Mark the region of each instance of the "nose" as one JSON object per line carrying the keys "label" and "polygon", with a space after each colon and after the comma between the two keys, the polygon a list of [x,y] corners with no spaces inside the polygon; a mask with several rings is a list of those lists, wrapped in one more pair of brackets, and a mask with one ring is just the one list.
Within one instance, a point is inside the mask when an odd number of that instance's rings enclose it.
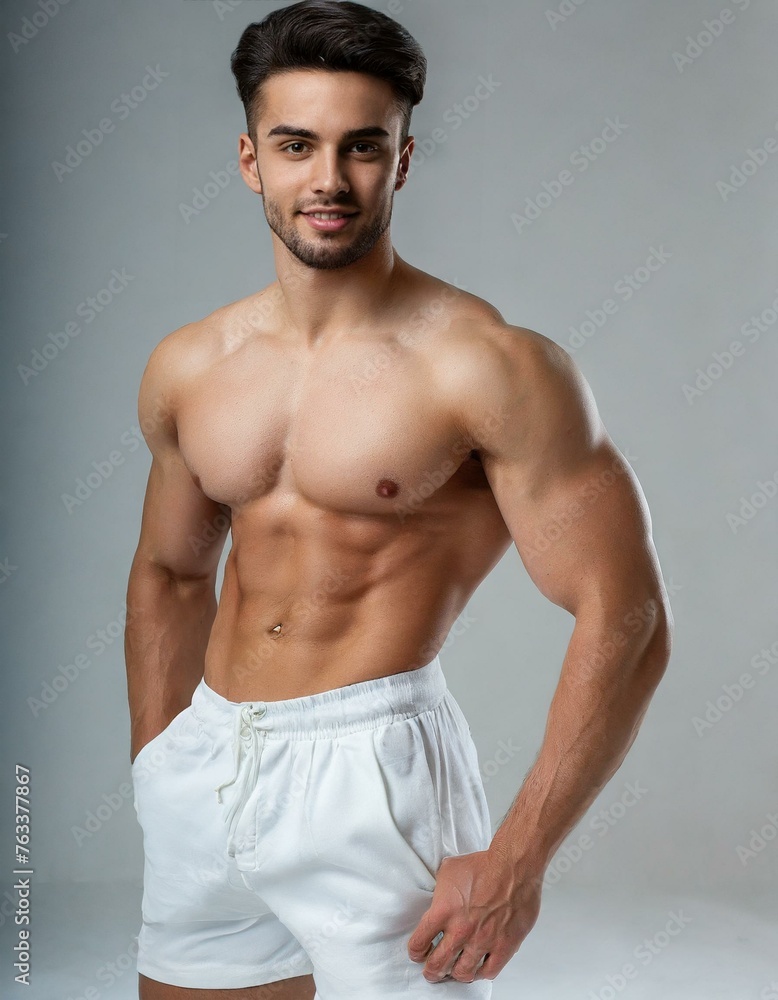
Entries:
{"label": "nose", "polygon": [[349,191],[350,187],[344,172],[342,161],[337,150],[321,149],[311,160],[312,167],[311,184],[312,192],[326,195],[335,200],[338,195]]}

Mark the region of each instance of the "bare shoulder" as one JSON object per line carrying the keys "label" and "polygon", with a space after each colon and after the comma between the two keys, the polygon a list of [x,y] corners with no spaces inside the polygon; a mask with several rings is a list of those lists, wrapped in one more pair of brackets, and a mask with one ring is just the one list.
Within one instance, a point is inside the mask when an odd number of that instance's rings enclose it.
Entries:
{"label": "bare shoulder", "polygon": [[138,397],[138,416],[141,429],[150,448],[163,439],[175,438],[175,413],[189,381],[207,368],[213,352],[209,343],[207,319],[188,323],[168,334],[152,349],[141,378]]}
{"label": "bare shoulder", "polygon": [[196,377],[226,354],[236,349],[250,337],[269,325],[278,300],[277,282],[258,292],[219,307],[201,319],[190,322],[168,334],[155,347],[149,359],[150,364],[168,374],[170,378]]}
{"label": "bare shoulder", "polygon": [[470,307],[451,327],[444,373],[446,388],[461,432],[472,437],[483,456],[506,457],[522,449],[543,449],[549,440],[587,451],[602,439],[605,433],[591,389],[577,364],[566,350],[549,337],[530,328],[509,324],[492,307],[469,303]]}
{"label": "bare shoulder", "polygon": [[187,393],[204,379],[222,359],[237,349],[266,325],[273,306],[272,285],[260,292],[221,306],[202,318],[185,324],[164,336],[151,351],[141,378],[138,399],[138,412],[141,429],[149,446],[164,438],[175,439],[176,413]]}

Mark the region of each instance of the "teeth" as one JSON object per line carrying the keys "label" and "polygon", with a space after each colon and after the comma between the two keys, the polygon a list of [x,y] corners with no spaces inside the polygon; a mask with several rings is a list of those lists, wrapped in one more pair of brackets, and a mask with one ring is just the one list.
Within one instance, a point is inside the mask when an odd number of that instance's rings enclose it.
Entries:
{"label": "teeth", "polygon": [[313,213],[314,217],[318,219],[327,220],[335,220],[347,217],[343,214],[333,214],[317,213]]}

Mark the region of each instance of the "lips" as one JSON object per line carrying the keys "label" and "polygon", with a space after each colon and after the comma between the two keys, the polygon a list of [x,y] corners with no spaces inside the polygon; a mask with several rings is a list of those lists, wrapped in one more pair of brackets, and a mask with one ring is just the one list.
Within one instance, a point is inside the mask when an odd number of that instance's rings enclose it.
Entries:
{"label": "lips", "polygon": [[313,214],[322,214],[349,215],[356,214],[355,210],[350,210],[338,207],[322,207],[304,211],[302,214],[310,215]]}
{"label": "lips", "polygon": [[319,214],[325,214],[339,216],[335,218],[323,219],[317,218],[315,212],[306,212],[302,213],[312,228],[320,232],[339,232],[348,226],[357,213],[342,213],[335,210],[330,210],[326,213],[319,209]]}

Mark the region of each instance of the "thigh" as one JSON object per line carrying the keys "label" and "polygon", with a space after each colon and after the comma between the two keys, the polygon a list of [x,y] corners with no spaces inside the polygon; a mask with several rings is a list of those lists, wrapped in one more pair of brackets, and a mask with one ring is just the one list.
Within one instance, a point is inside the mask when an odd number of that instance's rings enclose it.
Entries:
{"label": "thigh", "polygon": [[314,1000],[316,989],[312,974],[279,981],[255,987],[219,990],[208,990],[184,988],[160,983],[141,975],[139,979],[139,1000]]}

